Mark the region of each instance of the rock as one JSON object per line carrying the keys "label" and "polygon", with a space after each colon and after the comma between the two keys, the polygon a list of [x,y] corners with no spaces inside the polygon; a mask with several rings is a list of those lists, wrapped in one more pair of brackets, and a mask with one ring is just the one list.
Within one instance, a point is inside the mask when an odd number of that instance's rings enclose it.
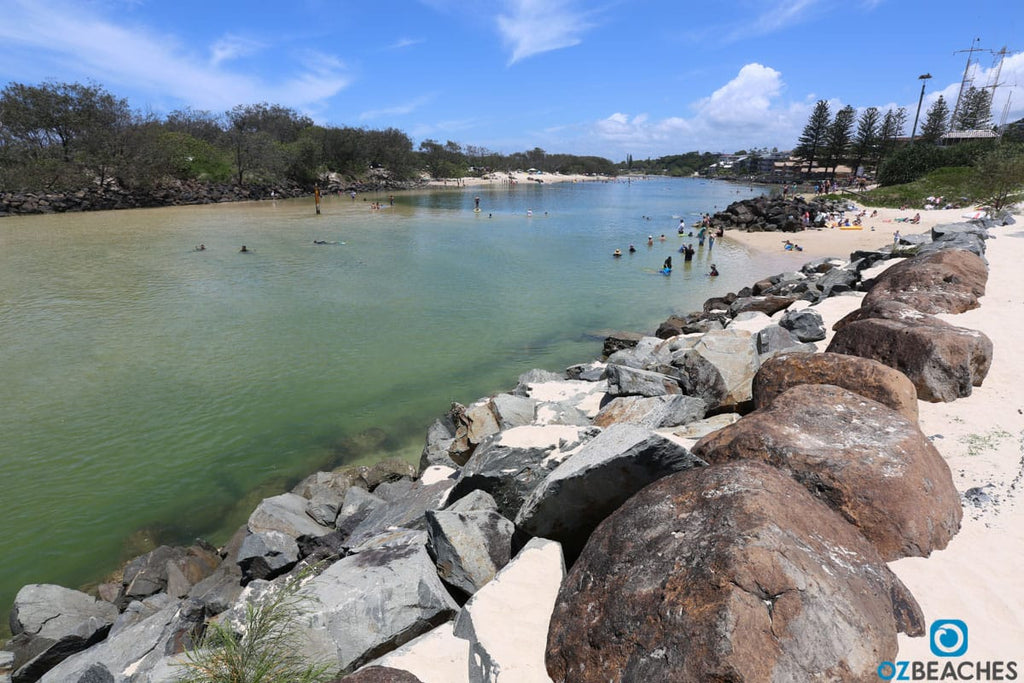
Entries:
{"label": "rock", "polygon": [[806,308],[799,310],[786,312],[779,321],[780,327],[789,330],[801,342],[811,342],[825,339],[826,332],[821,314],[814,310]]}
{"label": "rock", "polygon": [[594,436],[598,428],[551,425],[543,427],[535,426],[514,428],[496,435],[482,445],[463,469],[448,499],[455,501],[476,490],[487,492],[496,501],[500,515],[513,520],[525,498],[544,478],[553,469],[577,447]]}
{"label": "rock", "polygon": [[988,273],[987,265],[977,254],[958,249],[947,249],[910,258],[891,267],[878,276],[862,302],[862,306],[868,306],[881,301],[895,301],[907,304],[925,313],[959,313],[979,307],[978,297],[984,296]]}
{"label": "rock", "polygon": [[534,420],[537,402],[535,399],[507,394],[499,394],[490,399],[491,410],[497,420],[500,429],[505,429],[532,424]]}
{"label": "rock", "polygon": [[667,363],[671,360],[670,350],[664,339],[646,336],[641,338],[635,346],[615,353],[608,357],[606,365],[615,365],[642,370]]}
{"label": "rock", "polygon": [[121,594],[117,601],[118,606],[122,607],[132,600],[141,599],[166,590],[168,579],[167,565],[171,563],[180,560],[185,553],[184,549],[167,546],[160,546],[152,551],[136,558],[129,562],[123,569]]}
{"label": "rock", "polygon": [[657,429],[682,425],[703,418],[706,412],[706,405],[702,399],[692,396],[675,395],[650,397],[632,396],[617,397],[609,402],[594,419],[594,425],[604,428],[616,423],[625,422],[636,424],[652,429]]}
{"label": "rock", "polygon": [[250,532],[279,532],[294,539],[304,535],[314,536],[328,534],[332,529],[316,522],[306,512],[307,500],[295,493],[285,493],[262,500],[248,518],[247,526]]}
{"label": "rock", "polygon": [[962,513],[960,500],[947,463],[915,423],[886,406],[834,385],[803,383],[775,397],[771,405],[749,414],[734,424],[705,437],[692,447],[694,454],[712,464],[744,459],[761,460],[789,475],[860,530],[886,561],[909,556],[927,556],[934,550],[944,548],[959,529]]}
{"label": "rock", "polygon": [[493,511],[497,513],[498,509],[497,504],[493,497],[485,491],[479,490],[475,490],[453,502],[444,509],[454,512],[467,512],[479,510]]}
{"label": "rock", "polygon": [[442,418],[434,421],[427,431],[426,442],[420,458],[419,468],[421,472],[431,466],[438,465],[458,467],[457,463],[448,455],[455,441],[456,427],[450,413]]}
{"label": "rock", "polygon": [[663,374],[610,363],[607,368],[608,393],[612,396],[632,396],[636,395],[649,397],[670,395],[682,393],[678,380],[673,377]]}
{"label": "rock", "polygon": [[39,679],[45,683],[90,683],[105,682],[124,683],[149,680],[149,672],[159,665],[167,656],[178,654],[195,645],[192,636],[199,631],[203,621],[204,611],[201,605],[187,600],[172,602],[169,606],[81,653],[60,663]]}
{"label": "rock", "polygon": [[745,312],[762,312],[769,316],[774,314],[789,307],[796,299],[795,297],[764,296],[762,297],[750,297],[738,298],[730,305],[729,312],[734,317]]}
{"label": "rock", "polygon": [[347,536],[374,510],[386,504],[382,498],[357,487],[352,487],[347,491],[335,523],[337,529]]}
{"label": "rock", "polygon": [[30,584],[21,588],[16,595],[9,617],[11,632],[15,637],[6,645],[13,654],[12,666],[12,680],[18,683],[34,681],[65,659],[72,655],[87,649],[106,638],[119,612],[115,606],[78,591],[50,584]]}
{"label": "rock", "polygon": [[286,572],[295,566],[299,559],[299,547],[296,539],[280,531],[263,531],[248,534],[242,543],[237,560],[241,573],[241,580],[243,585],[257,579],[269,580]]}
{"label": "rock", "polygon": [[613,424],[550,473],[528,496],[515,519],[516,527],[531,535],[560,541],[570,562],[577,556],[593,529],[607,516],[633,494],[657,479],[686,469],[707,465],[682,446],[645,428],[630,424]]}
{"label": "rock", "polygon": [[589,426],[593,418],[598,412],[607,390],[607,381],[581,381],[563,380],[558,382],[530,384],[530,396],[538,401],[535,421],[535,425],[548,425]]}
{"label": "rock", "polygon": [[836,385],[883,404],[900,413],[910,421],[916,423],[918,419],[917,393],[913,383],[901,372],[872,359],[836,353],[783,353],[763,362],[753,380],[753,397],[755,409],[767,407],[775,397],[795,386],[803,384],[827,384]]}
{"label": "rock", "polygon": [[454,635],[469,641],[469,683],[511,683],[545,681],[545,649],[547,629],[560,585],[565,576],[565,567],[559,545],[549,540],[532,539],[509,564],[468,601],[455,620]]}
{"label": "rock", "polygon": [[108,637],[114,638],[122,631],[134,625],[172,605],[177,604],[176,600],[171,598],[167,593],[159,593],[142,600],[132,601],[117,617],[109,632]]}
{"label": "rock", "polygon": [[562,374],[540,369],[533,369],[519,376],[516,388],[511,392],[515,395],[520,396],[532,396],[532,385],[556,382],[555,383],[564,381],[567,378]]}
{"label": "rock", "polygon": [[708,406],[708,410],[728,409],[740,406],[751,400],[751,381],[759,365],[759,359],[751,334],[744,330],[727,330],[708,332],[690,349],[677,354],[671,364],[679,370],[683,393],[703,399]]}
{"label": "rock", "polygon": [[428,549],[442,580],[467,595],[472,595],[493,578],[496,573],[510,561],[514,524],[493,510],[443,511],[428,510],[425,514],[428,537]]}
{"label": "rock", "polygon": [[615,332],[605,338],[602,350],[602,356],[608,357],[620,350],[634,347],[644,335],[633,332]]}
{"label": "rock", "polygon": [[453,635],[453,622],[446,622],[427,633],[416,638],[411,641],[373,661],[369,665],[379,665],[406,671],[418,676],[424,683],[468,683],[469,643],[465,640]]}
{"label": "rock", "polygon": [[800,343],[789,331],[776,324],[772,324],[767,326],[756,332],[754,337],[756,350],[762,358],[771,356],[775,354],[799,345]]}
{"label": "rock", "polygon": [[589,363],[583,363],[574,365],[567,368],[566,373],[568,379],[596,382],[605,379],[606,373],[606,364],[598,361],[594,361]]}
{"label": "rock", "polygon": [[415,483],[411,480],[399,480],[401,481],[383,482],[373,489],[373,495],[381,499],[386,503],[390,503],[405,498],[412,490]]}
{"label": "rock", "polygon": [[449,414],[455,425],[454,439],[448,451],[448,456],[458,466],[464,465],[481,441],[485,438],[500,431],[500,427],[487,399],[477,402],[466,407],[454,402]]}
{"label": "rock", "polygon": [[[835,325],[836,331],[827,350],[876,360],[903,373],[914,384],[919,399],[932,402],[951,401],[970,395],[974,386],[981,386],[991,365],[993,348],[991,340],[981,332],[951,325],[931,316],[921,314],[893,319],[871,317],[857,320],[856,315],[871,315],[873,311],[884,310],[885,303],[852,313]],[[902,309],[899,304],[893,302],[887,305],[889,311]]]}
{"label": "rock", "polygon": [[742,417],[737,413],[721,413],[673,430],[672,433],[674,436],[694,442],[705,435],[718,430],[727,425],[732,424]]}
{"label": "rock", "polygon": [[554,681],[761,681],[874,680],[879,662],[897,657],[897,630],[916,636],[924,633],[924,619],[914,599],[857,530],[785,475],[763,463],[743,462],[696,469],[666,477],[637,493],[599,527],[562,585],[551,621],[546,655],[547,671]]}
{"label": "rock", "polygon": [[459,607],[444,589],[424,546],[407,545],[396,548],[380,548],[341,558],[303,586],[297,595],[310,598],[302,630],[312,640],[314,653],[336,660],[343,673],[348,672],[434,628],[452,617]]}
{"label": "rock", "polygon": [[352,531],[344,545],[350,548],[392,527],[400,527],[419,530],[425,529],[424,511],[432,509],[440,509],[456,482],[447,479],[431,484],[425,484],[421,481],[417,481],[407,495],[399,499],[374,508],[369,513]]}
{"label": "rock", "polygon": [[367,666],[354,673],[335,679],[333,683],[424,683],[420,678],[406,671],[379,666]]}

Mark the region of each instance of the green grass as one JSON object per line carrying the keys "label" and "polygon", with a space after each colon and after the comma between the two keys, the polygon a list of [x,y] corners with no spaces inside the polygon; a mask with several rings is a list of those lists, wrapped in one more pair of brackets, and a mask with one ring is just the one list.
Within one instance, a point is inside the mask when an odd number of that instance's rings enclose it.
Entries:
{"label": "green grass", "polygon": [[918,180],[910,183],[876,188],[862,194],[863,202],[868,205],[895,208],[905,206],[918,209],[923,207],[928,196],[943,196],[947,202],[957,203],[964,207],[974,204],[969,185],[973,169],[969,167],[947,167],[935,170]]}

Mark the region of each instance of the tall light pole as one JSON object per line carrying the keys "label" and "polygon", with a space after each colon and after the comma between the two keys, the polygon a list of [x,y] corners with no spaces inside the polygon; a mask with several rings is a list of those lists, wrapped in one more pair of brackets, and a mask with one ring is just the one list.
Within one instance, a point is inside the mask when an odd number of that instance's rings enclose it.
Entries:
{"label": "tall light pole", "polygon": [[913,128],[910,142],[913,143],[916,134],[916,130],[919,118],[920,111],[926,86],[927,80],[932,78],[930,72],[919,76],[919,78],[922,82],[921,91]]}

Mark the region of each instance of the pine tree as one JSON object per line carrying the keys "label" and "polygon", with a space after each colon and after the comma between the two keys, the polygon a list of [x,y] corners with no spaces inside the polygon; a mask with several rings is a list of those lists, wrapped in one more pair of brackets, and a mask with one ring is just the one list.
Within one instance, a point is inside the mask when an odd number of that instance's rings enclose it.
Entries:
{"label": "pine tree", "polygon": [[971,130],[991,128],[991,91],[987,89],[979,89],[972,85],[962,96],[960,106],[956,113],[956,117],[952,127],[957,130]]}
{"label": "pine tree", "polygon": [[817,155],[825,146],[826,137],[830,126],[831,113],[828,102],[824,100],[819,100],[816,105],[798,141],[797,146],[793,152],[796,157],[806,161],[808,165],[806,172],[810,173]]}
{"label": "pine tree", "polygon": [[858,123],[857,130],[854,140],[854,158],[853,170],[855,174],[864,160],[872,157],[879,143],[879,111],[877,107],[869,107],[862,113]]}
{"label": "pine tree", "polygon": [[880,143],[875,161],[877,163],[890,154],[895,148],[897,140],[903,133],[907,117],[906,109],[901,107],[897,109],[889,109],[884,116],[879,133]]}
{"label": "pine tree", "polygon": [[922,141],[929,142],[936,145],[940,140],[942,135],[948,130],[949,108],[941,94],[930,108],[927,113],[925,122],[922,128],[920,137]]}
{"label": "pine tree", "polygon": [[825,143],[827,159],[826,171],[829,164],[832,168],[833,178],[837,167],[847,154],[850,143],[852,129],[855,117],[855,111],[852,106],[848,105],[837,112],[834,120],[827,129]]}

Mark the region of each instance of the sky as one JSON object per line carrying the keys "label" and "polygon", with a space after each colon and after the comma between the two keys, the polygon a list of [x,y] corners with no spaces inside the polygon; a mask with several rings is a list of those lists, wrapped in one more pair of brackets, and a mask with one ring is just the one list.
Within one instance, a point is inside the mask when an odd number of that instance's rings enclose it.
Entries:
{"label": "sky", "polygon": [[128,101],[131,108],[160,116],[185,107],[221,113],[237,105],[265,102],[292,108],[322,125],[403,129],[414,141],[453,141],[507,154],[539,147],[548,152],[603,156],[618,161],[697,151],[730,152],[757,147],[792,149],[817,99],[829,100],[833,113],[843,106],[907,107],[911,127],[924,82],[922,116],[940,94],[954,106],[972,46],[971,82],[981,88],[994,82],[999,49],[1007,48],[992,109],[998,124],[1008,101],[1007,122],[1024,118],[1024,0],[1005,0],[641,0],[289,0],[278,2],[259,0],[0,0],[0,83],[91,82]]}

